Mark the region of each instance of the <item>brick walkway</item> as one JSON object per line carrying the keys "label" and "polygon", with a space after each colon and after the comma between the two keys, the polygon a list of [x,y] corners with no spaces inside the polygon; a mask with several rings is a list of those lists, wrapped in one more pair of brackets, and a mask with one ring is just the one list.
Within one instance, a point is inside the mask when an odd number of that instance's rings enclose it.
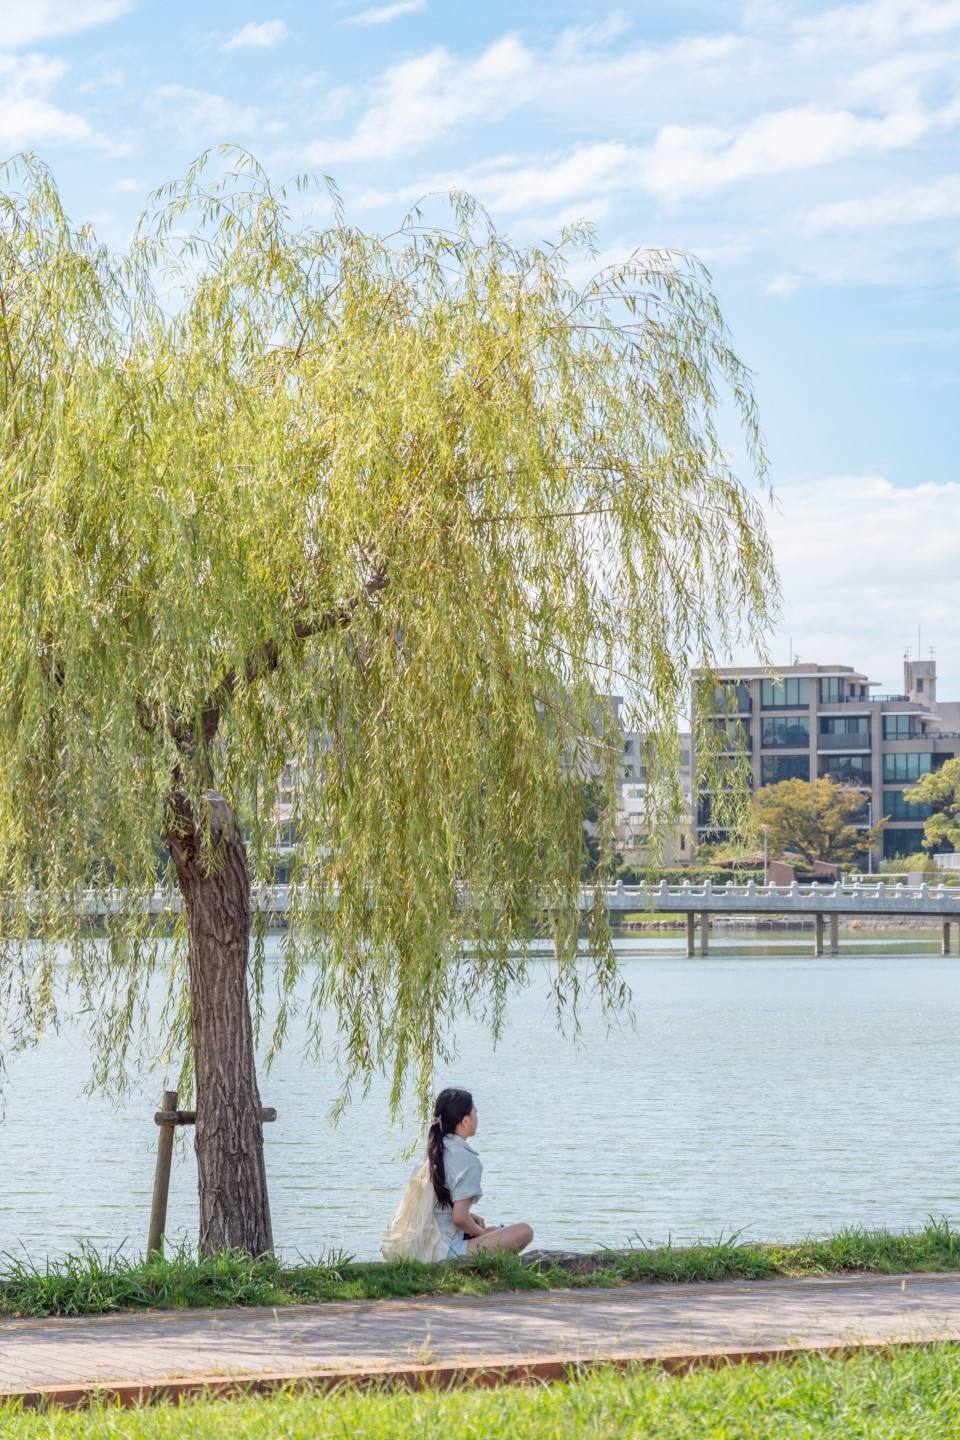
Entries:
{"label": "brick walkway", "polygon": [[960,1339],[960,1274],[672,1285],[634,1285],[618,1289],[378,1302],[335,1303],[276,1309],[169,1312],[86,1319],[0,1321],[0,1396],[76,1385],[159,1381],[172,1377],[286,1375],[404,1370],[412,1366],[511,1365],[550,1360],[640,1359],[796,1345],[812,1349],[849,1344]]}

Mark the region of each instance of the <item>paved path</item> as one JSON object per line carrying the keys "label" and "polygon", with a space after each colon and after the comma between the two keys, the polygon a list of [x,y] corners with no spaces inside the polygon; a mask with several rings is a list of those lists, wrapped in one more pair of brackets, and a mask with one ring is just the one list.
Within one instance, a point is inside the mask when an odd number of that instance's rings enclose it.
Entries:
{"label": "paved path", "polygon": [[960,1274],[669,1285],[632,1285],[618,1289],[314,1305],[276,1309],[169,1312],[86,1319],[0,1321],[0,1395],[94,1382],[161,1380],[165,1378],[401,1369],[412,1365],[507,1364],[561,1357],[567,1361],[660,1357],[799,1344],[804,1347],[960,1338]]}

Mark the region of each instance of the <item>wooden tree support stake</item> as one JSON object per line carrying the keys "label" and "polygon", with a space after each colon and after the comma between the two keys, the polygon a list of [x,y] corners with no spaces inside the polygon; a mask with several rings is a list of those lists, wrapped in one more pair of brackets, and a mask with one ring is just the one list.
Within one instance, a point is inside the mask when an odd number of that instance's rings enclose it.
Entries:
{"label": "wooden tree support stake", "polygon": [[[161,1126],[159,1139],[147,1247],[148,1256],[162,1252],[162,1241],[165,1230],[174,1137],[174,1126],[166,1124]],[[164,1091],[162,1104],[163,1112],[176,1111],[178,1091]]]}
{"label": "wooden tree support stake", "polygon": [[[160,1130],[146,1254],[161,1254],[165,1231],[175,1128],[196,1124],[196,1111],[177,1109],[178,1091],[164,1091],[161,1109],[155,1112],[154,1120]],[[277,1121],[277,1110],[271,1107],[262,1107],[260,1119],[262,1123]],[[273,1250],[272,1225],[267,1201],[268,1249]]]}
{"label": "wooden tree support stake", "polygon": [[[155,1112],[155,1123],[161,1127],[172,1127],[194,1125],[196,1121],[196,1112],[192,1110],[180,1110],[176,1108],[175,1100],[173,1106],[168,1106],[166,1102],[169,1094],[176,1096],[176,1092],[165,1092],[164,1101],[164,1108]],[[269,1107],[262,1107],[260,1117],[262,1123],[272,1122],[277,1120],[277,1112],[275,1108]]]}

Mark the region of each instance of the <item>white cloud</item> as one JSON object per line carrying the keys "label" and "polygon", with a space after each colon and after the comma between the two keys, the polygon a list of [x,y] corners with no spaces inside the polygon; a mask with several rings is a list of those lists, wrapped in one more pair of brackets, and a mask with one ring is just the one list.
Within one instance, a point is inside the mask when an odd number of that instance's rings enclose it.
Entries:
{"label": "white cloud", "polygon": [[[611,193],[635,186],[638,166],[637,151],[621,142],[613,141],[590,146],[577,147],[568,155],[550,158],[536,164],[484,167],[455,183],[477,195],[493,212],[514,214],[551,206],[573,207],[577,214],[595,214]],[[431,188],[452,188],[449,184]]]}
{"label": "white cloud", "polygon": [[867,0],[867,3],[838,6],[813,17],[800,18],[793,23],[794,33],[809,44],[819,48],[872,46],[893,48],[910,40],[935,39],[960,29],[960,0]]}
{"label": "white cloud", "polygon": [[772,279],[765,287],[765,293],[779,298],[790,299],[796,291],[800,283],[800,278],[795,274],[788,272],[781,272]]}
{"label": "white cloud", "polygon": [[220,47],[225,51],[241,49],[271,49],[283,43],[290,35],[285,23],[279,19],[260,23],[247,23]]}
{"label": "white cloud", "polygon": [[567,56],[580,60],[585,49],[602,45],[628,32],[631,27],[627,18],[621,11],[615,11],[602,21],[569,27],[561,33],[557,47],[558,59]]}
{"label": "white cloud", "polygon": [[463,62],[440,46],[412,60],[388,68],[374,88],[373,101],[349,138],[313,143],[306,152],[311,163],[328,163],[335,160],[388,159],[423,147],[449,131],[470,122],[487,120],[518,102],[517,88],[532,73],[533,57],[516,37],[509,34],[491,45],[473,61]]}
{"label": "white cloud", "polygon": [[[405,204],[431,191],[462,187],[477,195],[492,211],[502,214],[523,214],[558,205],[563,215],[600,216],[614,198],[647,193],[671,202],[710,193],[750,179],[835,164],[854,155],[905,147],[938,123],[938,115],[911,111],[865,120],[845,111],[823,111],[807,107],[758,116],[739,132],[700,127],[664,126],[648,146],[632,145],[616,140],[578,146],[568,153],[524,161],[510,157],[405,186],[391,196],[369,191],[360,202],[367,206],[390,198]],[[380,142],[380,130],[362,132],[372,151]],[[829,208],[839,214],[853,201]],[[411,124],[404,139],[409,144],[415,135]],[[816,228],[828,228],[828,219],[817,219]],[[357,144],[362,135],[359,128],[350,144]],[[779,280],[773,293],[785,293]],[[394,132],[393,143],[398,146],[402,139]]]}
{"label": "white cloud", "polygon": [[192,146],[210,145],[230,141],[255,129],[260,133],[275,134],[280,127],[277,122],[265,122],[255,108],[240,105],[220,95],[177,85],[162,85],[154,91],[163,121],[177,129],[185,143]]}
{"label": "white cloud", "polygon": [[387,69],[353,99],[367,106],[350,136],[321,139],[308,148],[307,159],[312,162],[391,159],[426,147],[446,135],[495,122],[520,109],[539,110],[541,120],[562,113],[566,130],[576,123],[587,133],[611,124],[635,131],[648,113],[652,120],[679,89],[700,100],[705,87],[723,88],[729,81],[743,49],[742,38],[730,35],[685,37],[664,46],[642,45],[627,48],[615,43],[625,27],[619,15],[604,25],[567,28],[548,49],[535,49],[508,32],[474,57],[456,55],[441,45]]}
{"label": "white cloud", "polygon": [[[742,213],[740,234],[723,239],[743,246],[759,218],[756,205],[774,206],[788,231],[798,233],[794,205],[784,210],[783,191],[763,193],[755,182],[807,172],[807,205],[824,193],[818,172],[841,176],[850,162],[910,151],[930,135],[950,133],[960,122],[960,100],[945,90],[957,80],[945,46],[928,38],[936,28],[914,0],[875,0],[869,5],[840,6],[820,14],[821,31],[811,30],[796,4],[753,6],[751,21],[740,34],[688,35],[664,45],[622,43],[626,23],[618,13],[603,25],[566,29],[547,47],[537,47],[509,33],[473,57],[457,55],[441,46],[385,70],[362,92],[340,97],[347,113],[364,107],[349,131],[313,141],[299,157],[325,167],[344,162],[387,162],[431,148],[450,135],[473,138],[519,111],[530,118],[528,132],[541,142],[498,166],[474,162],[441,177],[411,176],[395,193],[407,200],[456,183],[477,193],[495,212],[530,217],[601,216],[643,194],[672,206],[702,200],[734,185],[754,192]],[[852,66],[845,57],[830,66],[798,55],[814,33],[836,37],[868,27],[882,35],[884,24],[906,37],[904,50],[891,55],[869,53],[869,65]],[[542,150],[544,130],[585,137],[565,151]],[[711,113],[710,94],[722,95],[723,124],[689,123],[686,117]],[[937,7],[940,29],[950,20],[945,2]],[[780,103],[762,105],[765,94],[778,96]],[[337,117],[327,109],[327,124],[336,125]]]}
{"label": "white cloud", "polygon": [[904,49],[882,57],[874,63],[839,77],[837,89],[845,104],[876,105],[887,109],[896,104],[916,103],[926,87],[935,84],[942,75],[949,83],[960,70],[960,45],[954,44],[924,48]]}
{"label": "white cloud", "polygon": [[7,50],[19,48],[109,22],[130,11],[132,0],[4,0],[0,25],[0,49]]}
{"label": "white cloud", "polygon": [[912,145],[938,123],[935,115],[912,106],[877,117],[861,117],[847,110],[808,105],[757,115],[738,131],[671,125],[663,126],[643,158],[644,187],[668,201],[712,191],[743,180],[832,164],[862,154],[878,154]]}
{"label": "white cloud", "polygon": [[960,174],[951,174],[926,184],[887,189],[871,195],[823,205],[812,210],[806,218],[806,228],[813,233],[833,230],[920,223],[960,217]]}
{"label": "white cloud", "polygon": [[39,55],[29,55],[20,59],[0,54],[0,151],[6,154],[43,145],[62,143],[90,142],[98,139],[89,123],[80,115],[59,109],[48,98],[48,94],[62,78],[66,70],[64,62]]}
{"label": "white cloud", "polygon": [[387,24],[404,15],[416,12],[425,8],[426,0],[397,0],[397,3],[372,7],[346,19],[344,23],[364,27],[368,27]]}
{"label": "white cloud", "polygon": [[917,624],[921,624],[925,643],[938,647],[944,699],[960,695],[960,664],[955,654],[956,616],[960,611],[960,567],[957,563],[957,535],[960,531],[960,483],[923,483],[911,488],[895,486],[880,476],[830,478],[779,487],[780,513],[770,517],[770,531],[783,584],[783,617],[773,658],[784,661],[789,636],[804,660],[853,664],[864,669],[887,690],[900,690],[898,667],[904,646],[916,643]]}

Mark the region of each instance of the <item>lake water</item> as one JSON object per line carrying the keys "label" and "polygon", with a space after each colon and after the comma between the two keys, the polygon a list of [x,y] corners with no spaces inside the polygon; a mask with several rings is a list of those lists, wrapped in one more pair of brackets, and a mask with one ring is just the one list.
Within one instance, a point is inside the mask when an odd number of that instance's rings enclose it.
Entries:
{"label": "lake water", "polygon": [[[543,969],[511,1003],[507,1030],[496,1050],[484,1030],[465,1024],[458,1036],[458,1062],[438,1075],[438,1084],[461,1083],[473,1090],[479,1108],[485,1194],[480,1210],[488,1221],[529,1220],[541,1246],[577,1248],[740,1234],[760,1239],[799,1238],[847,1225],[916,1227],[932,1216],[960,1220],[960,959],[940,957],[930,939],[842,939],[840,957],[811,958],[809,936],[771,942],[740,936],[712,941],[710,958],[687,960],[674,936],[616,942],[633,997],[636,1025],[609,1032],[597,1014],[585,1011],[579,1046],[556,1033]],[[67,1029],[10,1061],[0,1135],[0,1250],[40,1259],[78,1246],[143,1248],[149,1211],[157,1131],[152,1118],[167,1078],[160,1073],[138,1087],[122,1108],[84,1092],[90,1065],[79,1037]],[[332,1068],[306,1064],[295,1034],[260,1091],[280,1118],[266,1129],[266,1151],[276,1245],[286,1256],[314,1256],[331,1247],[372,1258],[412,1166],[398,1154],[418,1127],[390,1125],[381,1082],[334,1127],[326,1117],[338,1089]],[[195,1235],[196,1171],[192,1148],[182,1145],[175,1162],[168,1219],[170,1234]]]}

